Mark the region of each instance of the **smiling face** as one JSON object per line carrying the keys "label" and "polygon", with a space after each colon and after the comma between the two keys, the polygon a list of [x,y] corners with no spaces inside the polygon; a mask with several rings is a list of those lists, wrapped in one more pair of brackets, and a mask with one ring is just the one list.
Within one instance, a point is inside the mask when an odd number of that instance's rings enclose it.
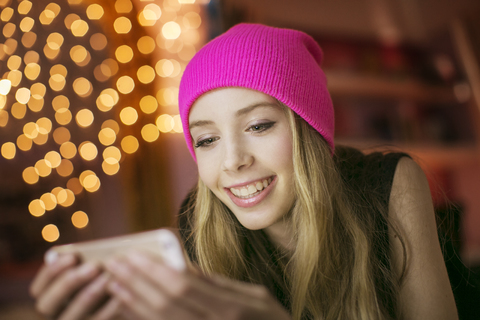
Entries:
{"label": "smiling face", "polygon": [[189,126],[195,148],[197,163],[200,177],[205,184],[234,214],[244,227],[255,230],[273,227],[288,213],[294,204],[293,178],[292,138],[288,119],[284,110],[274,98],[257,91],[241,88],[221,88],[204,94],[194,103],[189,116]]}

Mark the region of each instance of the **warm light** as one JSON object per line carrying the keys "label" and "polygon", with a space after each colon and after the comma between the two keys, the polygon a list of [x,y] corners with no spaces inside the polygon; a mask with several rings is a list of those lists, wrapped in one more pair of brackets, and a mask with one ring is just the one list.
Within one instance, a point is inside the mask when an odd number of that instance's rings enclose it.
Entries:
{"label": "warm light", "polygon": [[9,39],[8,39],[4,42],[4,46],[3,48],[4,52],[8,55],[12,55],[16,50],[18,44],[16,40],[11,38]]}
{"label": "warm light", "polygon": [[155,49],[156,46],[155,41],[154,39],[149,36],[144,36],[140,38],[137,43],[137,47],[140,52],[144,54],[148,54],[152,53]]}
{"label": "warm light", "polygon": [[16,143],[18,148],[23,151],[27,151],[31,149],[32,145],[32,140],[28,138],[23,134],[22,134],[18,136],[17,139]]}
{"label": "warm light", "polygon": [[49,151],[45,156],[45,161],[46,159],[52,168],[57,168],[61,163],[61,157],[59,153],[55,151]]}
{"label": "warm light", "polygon": [[19,89],[18,89],[15,95],[16,99],[19,103],[26,104],[30,99],[31,93],[30,95],[30,90],[27,88],[21,88]]}
{"label": "warm light", "polygon": [[45,117],[42,117],[36,121],[36,125],[37,123],[39,133],[44,134],[48,134],[52,129],[52,123],[50,119]]}
{"label": "warm light", "polygon": [[82,158],[88,161],[95,159],[98,153],[97,147],[91,142],[87,141],[80,144],[79,149],[79,153]]}
{"label": "warm light", "polygon": [[48,242],[54,242],[59,239],[60,234],[58,229],[55,225],[51,224],[47,225],[42,229],[42,235],[44,240]]}
{"label": "warm light", "polygon": [[90,44],[93,49],[99,51],[99,50],[103,50],[107,45],[107,39],[105,35],[101,33],[96,33],[90,37]]}
{"label": "warm light", "polygon": [[123,94],[127,94],[133,91],[133,90],[135,86],[134,80],[131,77],[127,76],[121,76],[117,81],[116,85],[119,92]]}
{"label": "warm light", "polygon": [[167,59],[163,59],[158,61],[155,67],[157,74],[161,77],[167,77],[171,75],[173,73],[174,69],[173,63],[169,60]]}
{"label": "warm light", "polygon": [[46,88],[44,84],[40,83],[36,83],[32,85],[30,89],[32,97],[38,98],[42,98],[45,96],[46,92]]}
{"label": "warm light", "polygon": [[[0,127],[4,127],[6,126],[8,122],[9,116],[8,112],[5,111],[0,109]],[[0,97],[1,99],[1,95]]]}
{"label": "warm light", "polygon": [[59,74],[55,74],[51,76],[49,80],[49,85],[53,91],[61,91],[65,87],[66,83],[65,77],[63,75]]}
{"label": "warm light", "polygon": [[104,15],[104,11],[103,7],[98,4],[92,4],[87,7],[86,12],[87,15],[90,20],[99,20]]}
{"label": "warm light", "polygon": [[138,20],[141,26],[151,26],[155,25],[156,21],[160,18],[162,13],[160,8],[158,5],[154,4],[149,4],[144,7],[144,8],[140,13],[138,17]]}
{"label": "warm light", "polygon": [[39,76],[41,69],[40,65],[36,63],[30,63],[26,65],[24,71],[25,76],[30,80],[35,80]]}
{"label": "warm light", "polygon": [[40,200],[44,203],[45,207],[46,210],[49,211],[54,210],[57,205],[57,201],[55,196],[51,193],[44,193],[40,198]]}
{"label": "warm light", "polygon": [[56,74],[58,74],[64,77],[66,77],[68,72],[65,66],[60,64],[56,64],[50,68],[49,74],[52,76]]}
{"label": "warm light", "polygon": [[36,123],[32,122],[28,122],[30,123],[26,123],[23,128],[23,132],[27,138],[32,139],[36,138],[39,132],[39,127]]}
{"label": "warm light", "polygon": [[111,146],[105,149],[103,153],[103,157],[106,163],[107,162],[109,164],[114,164],[120,162],[121,158],[121,154],[120,150],[117,147]]}
{"label": "warm light", "polygon": [[94,116],[92,112],[88,109],[83,109],[79,111],[76,116],[76,121],[79,126],[84,128],[89,126],[93,123],[94,119]]}
{"label": "warm light", "polygon": [[45,211],[45,205],[42,200],[36,199],[32,201],[31,201],[28,207],[30,214],[36,217],[40,217],[40,216],[44,215]]}
{"label": "warm light", "polygon": [[169,87],[171,88],[166,88],[160,89],[157,93],[156,97],[159,104],[163,106],[176,105],[178,104],[178,87]]}
{"label": "warm light", "polygon": [[10,142],[7,142],[3,144],[1,148],[1,152],[2,156],[6,159],[12,159],[15,157],[16,153],[16,147],[14,143]]}
{"label": "warm light", "polygon": [[24,32],[28,32],[33,28],[35,21],[30,17],[24,17],[20,23],[20,26],[19,26],[23,33]]}
{"label": "warm light", "polygon": [[39,160],[38,160],[35,165],[35,169],[36,169],[40,177],[45,177],[51,174],[51,164],[49,163],[47,163],[47,161],[43,159]]}
{"label": "warm light", "polygon": [[[2,126],[1,123],[3,123],[4,119],[3,120],[4,115],[3,115],[5,111],[1,110],[5,107],[7,101],[7,97],[3,95],[0,95],[0,126]],[[8,113],[7,114],[8,116]]]}
{"label": "warm light", "polygon": [[58,124],[62,125],[66,125],[70,123],[72,119],[72,114],[69,109],[64,108],[60,108],[55,114],[55,118]]}
{"label": "warm light", "polygon": [[8,22],[11,18],[14,12],[14,11],[11,7],[7,7],[3,9],[0,15],[0,19],[5,22]]}
{"label": "warm light", "polygon": [[174,119],[174,126],[173,130],[178,133],[183,133],[183,128],[180,115],[176,115],[172,118]]}
{"label": "warm light", "polygon": [[105,173],[109,175],[113,175],[119,172],[120,166],[118,162],[114,163],[115,164],[110,164],[105,161],[103,161],[102,164],[102,168]]}
{"label": "warm light", "polygon": [[39,133],[37,137],[33,139],[33,142],[38,145],[44,145],[48,140],[48,136],[47,134],[43,134]]}
{"label": "warm light", "polygon": [[74,193],[70,190],[68,189],[64,189],[59,192],[57,198],[58,204],[64,207],[68,207],[72,205],[75,201],[75,197]]}
{"label": "warm light", "polygon": [[178,54],[178,55],[182,60],[187,62],[191,60],[196,53],[196,51],[195,46],[194,46],[190,44],[184,44],[183,48],[182,49]]}
{"label": "warm light", "polygon": [[118,72],[119,68],[117,61],[113,60],[115,59],[108,59],[104,60],[100,66],[100,69],[103,75],[107,76],[105,77],[110,77],[114,75]]}
{"label": "warm light", "polygon": [[44,105],[44,100],[41,96],[37,99],[33,96],[32,95],[28,103],[28,105],[29,109],[34,112],[38,112],[41,111]]}
{"label": "warm light", "polygon": [[29,184],[34,184],[38,182],[39,180],[39,176],[35,168],[33,167],[28,167],[23,171],[22,176],[25,182]]}
{"label": "warm light", "polygon": [[156,111],[158,106],[158,102],[157,102],[156,98],[150,95],[149,95],[142,97],[139,103],[140,109],[146,114],[150,114]]}
{"label": "warm light", "polygon": [[104,89],[99,96],[96,101],[97,108],[101,111],[105,112],[111,110],[112,107],[118,102],[119,98],[118,92],[113,89]]}
{"label": "warm light", "polygon": [[81,97],[86,97],[90,95],[93,90],[93,88],[91,82],[87,79],[83,77],[81,77],[74,80],[73,84],[73,88],[76,93]]}
{"label": "warm light", "polygon": [[159,116],[156,121],[156,124],[159,130],[164,133],[169,132],[173,129],[175,122],[174,124],[174,120],[170,115],[164,114],[163,114]]}
{"label": "warm light", "polygon": [[177,1],[181,4],[194,4],[195,2],[195,0],[179,0]]}
{"label": "warm light", "polygon": [[7,38],[11,37],[14,33],[16,29],[16,25],[12,23],[8,23],[4,26],[3,31],[3,35]]}
{"label": "warm light", "polygon": [[141,130],[141,134],[143,139],[148,142],[152,142],[157,140],[159,136],[159,131],[157,127],[153,124],[146,124]]}
{"label": "warm light", "polygon": [[22,73],[21,72],[17,70],[12,70],[14,71],[9,72],[7,77],[10,82],[11,80],[11,85],[15,87],[17,87],[21,81],[22,77]]}
{"label": "warm light", "polygon": [[56,17],[60,12],[61,10],[61,8],[58,4],[51,2],[53,3],[49,3],[45,8],[45,10],[51,11]]}
{"label": "warm light", "polygon": [[57,49],[57,50],[52,49],[47,45],[45,45],[43,50],[44,54],[48,59],[52,60],[56,59],[61,50]]}
{"label": "warm light", "polygon": [[88,32],[89,28],[88,24],[84,20],[78,19],[79,20],[75,20],[71,25],[71,30],[72,34],[76,37],[82,37]]}
{"label": "warm light", "polygon": [[32,50],[29,50],[24,56],[24,60],[25,64],[34,63],[38,63],[40,58],[39,54],[36,52]]}
{"label": "warm light", "polygon": [[40,13],[39,20],[41,24],[46,25],[50,25],[53,21],[55,17],[55,13],[53,11],[46,9]]}
{"label": "warm light", "polygon": [[127,45],[123,45],[119,47],[118,47],[115,52],[115,56],[118,62],[122,63],[126,63],[131,61],[133,57],[134,54],[132,48]]}
{"label": "warm light", "polygon": [[100,182],[99,178],[95,175],[89,175],[83,180],[83,184],[86,191],[90,192],[94,192],[98,190],[100,186]]}
{"label": "warm light", "polygon": [[109,119],[103,122],[101,127],[102,129],[107,128],[111,128],[113,131],[114,129],[115,134],[118,135],[120,131],[120,129],[119,125],[116,121],[112,119]]}
{"label": "warm light", "polygon": [[189,29],[196,29],[200,27],[202,20],[201,22],[201,18],[199,14],[195,12],[189,12],[184,15],[182,20],[185,27]]}
{"label": "warm light", "polygon": [[77,228],[83,228],[87,226],[89,221],[89,219],[86,213],[82,211],[78,211],[74,213],[71,218],[72,224]]}
{"label": "warm light", "polygon": [[98,135],[98,136],[100,143],[106,146],[108,146],[114,143],[116,139],[116,134],[114,130],[110,128],[105,128],[101,129]]}
{"label": "warm light", "polygon": [[53,133],[53,137],[55,142],[60,145],[70,140],[71,136],[69,131],[67,128],[63,127],[58,127]]}
{"label": "warm light", "polygon": [[47,45],[53,50],[59,50],[62,45],[64,41],[64,37],[59,33],[55,33],[57,32],[50,34],[47,39]]}
{"label": "warm light", "polygon": [[132,11],[133,7],[133,5],[131,1],[129,0],[117,0],[115,3],[115,9],[117,13],[128,13]]}
{"label": "warm light", "polygon": [[21,64],[22,60],[18,55],[14,55],[10,57],[7,62],[7,67],[11,70],[18,70]]}
{"label": "warm light", "polygon": [[60,95],[53,98],[52,102],[52,106],[55,111],[58,111],[63,108],[68,109],[70,105],[69,99],[65,96],[64,95]]}
{"label": "warm light", "polygon": [[17,9],[19,13],[20,14],[24,15],[28,14],[32,7],[32,2],[28,1],[29,0],[25,0],[20,2]]}
{"label": "warm light", "polygon": [[75,21],[80,20],[80,17],[77,15],[72,13],[72,14],[67,15],[67,16],[64,21],[65,25],[68,30],[71,30],[72,25]]}
{"label": "warm light", "polygon": [[69,159],[73,158],[76,154],[77,153],[77,149],[74,143],[68,141],[63,143],[62,143],[59,150],[61,154],[64,158]]}
{"label": "warm light", "polygon": [[72,178],[70,178],[67,183],[67,188],[71,190],[76,195],[80,194],[83,190],[83,188],[78,178],[74,177]]}
{"label": "warm light", "polygon": [[163,27],[162,28],[162,35],[167,39],[176,39],[180,36],[181,32],[181,28],[180,27],[176,22],[172,21],[165,23]]}
{"label": "warm light", "polygon": [[87,58],[88,54],[87,50],[82,46],[80,45],[75,45],[77,46],[73,46],[70,51],[70,56],[73,61],[78,64],[82,62]]}
{"label": "warm light", "polygon": [[132,27],[132,23],[131,22],[128,18],[124,17],[118,17],[114,22],[114,27],[115,31],[119,34],[125,34],[129,33]]}
{"label": "warm light", "polygon": [[0,79],[0,94],[2,95],[6,95],[10,92],[12,84],[10,80],[6,79],[2,79],[1,81]]}
{"label": "warm light", "polygon": [[155,76],[155,71],[152,67],[148,65],[143,65],[145,66],[141,66],[137,71],[137,77],[140,82],[146,84],[150,83],[154,80]]}
{"label": "warm light", "polygon": [[67,159],[62,159],[60,164],[56,169],[57,173],[61,176],[63,177],[67,177],[71,175],[72,174],[74,169],[73,165],[71,161]]}
{"label": "warm light", "polygon": [[126,125],[133,125],[138,119],[138,114],[136,110],[134,108],[130,107],[125,107],[127,108],[122,109],[120,113],[120,118],[123,124],[124,123]]}
{"label": "warm light", "polygon": [[131,135],[124,137],[121,142],[121,146],[123,151],[128,154],[132,154],[136,152],[137,151],[139,147],[139,143],[136,137],[135,137]]}

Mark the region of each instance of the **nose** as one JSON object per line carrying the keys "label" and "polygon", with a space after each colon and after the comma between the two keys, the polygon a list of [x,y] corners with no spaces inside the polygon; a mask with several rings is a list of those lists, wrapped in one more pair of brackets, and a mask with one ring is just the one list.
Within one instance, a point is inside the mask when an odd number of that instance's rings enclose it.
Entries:
{"label": "nose", "polygon": [[242,141],[238,140],[230,140],[225,146],[224,157],[222,165],[222,169],[227,172],[237,172],[245,169],[249,167],[253,164],[254,160],[253,154],[249,151],[247,146]]}

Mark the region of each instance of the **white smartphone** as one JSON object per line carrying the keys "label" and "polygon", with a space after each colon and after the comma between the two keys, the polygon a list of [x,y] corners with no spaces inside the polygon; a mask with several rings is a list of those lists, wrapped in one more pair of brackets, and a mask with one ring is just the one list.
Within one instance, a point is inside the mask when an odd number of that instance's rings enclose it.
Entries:
{"label": "white smartphone", "polygon": [[49,249],[45,254],[44,259],[46,263],[50,263],[56,260],[58,256],[64,253],[74,253],[78,255],[83,262],[91,261],[101,263],[104,259],[113,255],[125,253],[131,250],[140,250],[159,255],[166,264],[175,269],[181,271],[186,269],[186,262],[182,248],[176,235],[171,231],[167,229],[156,230],[98,240],[55,246]]}

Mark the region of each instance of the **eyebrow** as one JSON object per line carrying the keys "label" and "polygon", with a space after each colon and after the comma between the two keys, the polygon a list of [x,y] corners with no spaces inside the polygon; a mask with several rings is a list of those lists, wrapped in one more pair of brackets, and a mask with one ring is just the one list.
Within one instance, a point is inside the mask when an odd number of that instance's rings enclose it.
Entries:
{"label": "eyebrow", "polygon": [[[236,111],[235,116],[238,117],[242,116],[251,112],[255,109],[259,107],[278,107],[278,104],[270,102],[259,102]],[[208,120],[198,120],[200,121],[195,121],[189,124],[189,129],[191,130],[196,127],[210,125],[214,124],[214,121]]]}

